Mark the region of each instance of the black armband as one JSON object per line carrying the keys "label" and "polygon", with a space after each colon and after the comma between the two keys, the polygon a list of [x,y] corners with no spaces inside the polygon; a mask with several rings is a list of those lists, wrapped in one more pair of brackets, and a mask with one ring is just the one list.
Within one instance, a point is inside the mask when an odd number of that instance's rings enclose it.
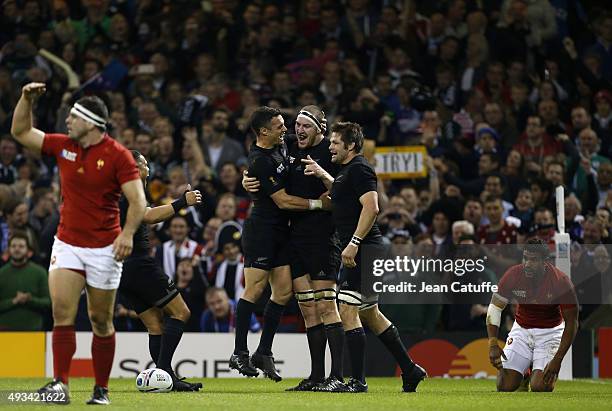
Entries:
{"label": "black armband", "polygon": [[171,203],[172,206],[175,214],[179,212],[179,211],[187,206],[186,193],[188,192],[184,192],[183,195],[176,200]]}

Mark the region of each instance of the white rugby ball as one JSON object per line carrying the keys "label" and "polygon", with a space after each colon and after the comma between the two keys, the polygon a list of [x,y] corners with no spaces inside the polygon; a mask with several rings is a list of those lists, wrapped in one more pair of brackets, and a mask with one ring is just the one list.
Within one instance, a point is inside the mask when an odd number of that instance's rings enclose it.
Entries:
{"label": "white rugby ball", "polygon": [[161,369],[155,368],[151,368],[143,371],[136,377],[136,388],[142,392],[147,392],[162,393],[171,391],[173,387],[173,382],[169,373]]}

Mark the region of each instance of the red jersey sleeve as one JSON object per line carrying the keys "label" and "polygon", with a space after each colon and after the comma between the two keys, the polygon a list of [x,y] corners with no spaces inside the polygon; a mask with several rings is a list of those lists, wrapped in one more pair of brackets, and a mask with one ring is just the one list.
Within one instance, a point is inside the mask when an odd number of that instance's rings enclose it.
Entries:
{"label": "red jersey sleeve", "polygon": [[121,146],[117,145],[120,147],[117,154],[116,160],[116,176],[120,186],[129,181],[140,179],[140,177],[137,165],[130,151]]}
{"label": "red jersey sleeve", "polygon": [[47,134],[47,132],[44,136],[41,151],[43,155],[53,156],[55,157],[59,155],[65,146],[66,141],[70,140],[70,137],[64,134]]}

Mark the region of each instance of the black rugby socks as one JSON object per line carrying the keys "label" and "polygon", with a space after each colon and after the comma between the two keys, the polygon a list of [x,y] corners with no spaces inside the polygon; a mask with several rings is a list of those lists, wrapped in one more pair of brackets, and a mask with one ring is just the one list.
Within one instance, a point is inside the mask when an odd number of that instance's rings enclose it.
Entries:
{"label": "black rugby socks", "polygon": [[149,349],[151,357],[157,367],[158,362],[161,344],[161,340],[162,336],[160,335],[155,335],[149,334]]}
{"label": "black rugby socks", "polygon": [[324,325],[321,323],[306,330],[311,360],[311,370],[310,379],[314,381],[318,381],[323,379],[325,374],[325,361],[326,335]]}
{"label": "black rugby socks", "polygon": [[331,357],[331,375],[341,380],[343,379],[343,359],[345,339],[345,334],[341,321],[336,323],[328,324],[325,325],[325,330],[329,344]]}
{"label": "black rugby socks", "polygon": [[384,331],[378,335],[378,337],[395,359],[402,371],[402,373],[406,375],[412,371],[415,365],[414,363],[408,355],[406,348],[401,339],[398,331],[394,324],[392,324]]}
{"label": "black rugby socks", "polygon": [[269,300],[264,310],[264,322],[259,345],[257,349],[257,352],[264,355],[272,355],[272,343],[282,316],[284,309],[284,305],[278,304],[271,300]]}
{"label": "black rugby socks", "polygon": [[350,361],[351,359],[352,375],[353,378],[365,384],[365,358],[366,336],[363,327],[359,327],[346,332],[346,340],[349,351]]}
{"label": "black rugby socks", "polygon": [[164,330],[161,338],[158,362],[156,362],[157,367],[165,370],[170,373],[172,370],[171,362],[175,351],[181,339],[185,323],[178,319],[167,317],[164,322]]}
{"label": "black rugby socks", "polygon": [[234,354],[248,353],[247,337],[250,326],[251,317],[254,310],[255,304],[241,298],[238,302],[236,308],[235,341],[235,345]]}

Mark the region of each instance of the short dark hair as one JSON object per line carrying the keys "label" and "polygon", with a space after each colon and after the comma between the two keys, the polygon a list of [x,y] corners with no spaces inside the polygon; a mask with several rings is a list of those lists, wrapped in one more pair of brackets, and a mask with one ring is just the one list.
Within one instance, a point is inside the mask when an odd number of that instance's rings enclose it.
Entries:
{"label": "short dark hair", "polygon": [[250,120],[250,127],[255,134],[258,135],[261,128],[268,128],[272,119],[282,114],[279,109],[266,106],[262,106],[257,108],[252,114]]}
{"label": "short dark hair", "polygon": [[354,150],[356,153],[360,153],[363,147],[364,141],[364,137],[362,128],[359,124],[352,122],[339,122],[334,124],[331,129],[332,133],[336,133],[340,134],[342,140],[347,148],[351,143],[355,144]]}
{"label": "short dark hair", "polygon": [[5,215],[12,215],[15,211],[18,206],[22,204],[27,204],[20,198],[10,198],[6,203],[3,211]]}
{"label": "short dark hair", "polygon": [[9,247],[13,240],[18,239],[23,239],[26,243],[27,249],[31,250],[30,240],[27,234],[23,231],[19,231],[17,230],[11,234],[8,241],[8,243]]}
{"label": "short dark hair", "polygon": [[547,244],[542,239],[536,238],[531,238],[525,243],[524,251],[537,254],[544,259],[549,257],[551,252]]}
{"label": "short dark hair", "polygon": [[494,202],[498,202],[498,200],[503,207],[503,205],[502,198],[498,196],[492,195],[488,195],[485,199],[484,203],[486,204],[489,203]]}
{"label": "short dark hair", "polygon": [[[95,96],[85,96],[76,101],[76,102],[95,114],[102,118],[107,122],[109,118],[109,112],[107,107],[103,100],[99,97]],[[106,127],[96,126],[99,130],[104,131],[106,130]]]}

